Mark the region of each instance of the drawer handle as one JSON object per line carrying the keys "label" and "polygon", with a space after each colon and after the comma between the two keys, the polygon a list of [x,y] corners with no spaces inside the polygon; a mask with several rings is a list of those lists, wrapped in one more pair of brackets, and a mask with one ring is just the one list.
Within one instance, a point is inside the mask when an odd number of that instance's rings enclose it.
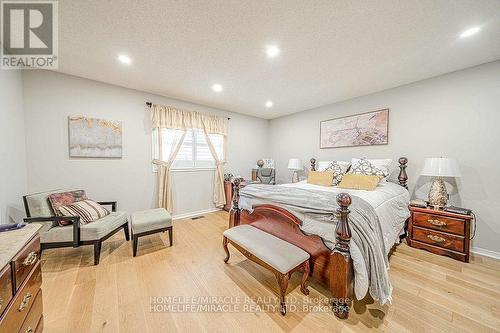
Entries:
{"label": "drawer handle", "polygon": [[27,293],[23,298],[23,299],[18,309],[19,312],[23,311],[28,305],[30,300],[32,296],[31,293]]}
{"label": "drawer handle", "polygon": [[30,252],[23,262],[22,264],[25,266],[29,266],[36,262],[38,256],[37,252],[33,251],[31,252]]}
{"label": "drawer handle", "polygon": [[34,332],[32,328],[30,327],[32,326],[28,326],[28,329],[24,332],[27,333],[33,333]]}
{"label": "drawer handle", "polygon": [[429,219],[428,222],[429,223],[435,226],[439,227],[443,227],[447,225],[447,223],[436,219]]}
{"label": "drawer handle", "polygon": [[447,239],[438,236],[432,235],[427,235],[427,238],[431,239],[433,241],[441,243],[441,242],[445,242],[446,240]]}

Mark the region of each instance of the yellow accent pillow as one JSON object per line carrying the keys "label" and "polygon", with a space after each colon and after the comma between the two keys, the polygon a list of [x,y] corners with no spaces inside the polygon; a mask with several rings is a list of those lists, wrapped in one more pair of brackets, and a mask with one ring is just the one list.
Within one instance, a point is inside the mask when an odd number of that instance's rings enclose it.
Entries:
{"label": "yellow accent pillow", "polygon": [[325,186],[332,186],[333,183],[334,173],[333,171],[310,171],[308,175],[308,177],[307,182],[311,184]]}
{"label": "yellow accent pillow", "polygon": [[342,179],[338,187],[346,189],[365,190],[370,191],[375,190],[380,180],[380,177],[375,175],[351,174],[345,174]]}

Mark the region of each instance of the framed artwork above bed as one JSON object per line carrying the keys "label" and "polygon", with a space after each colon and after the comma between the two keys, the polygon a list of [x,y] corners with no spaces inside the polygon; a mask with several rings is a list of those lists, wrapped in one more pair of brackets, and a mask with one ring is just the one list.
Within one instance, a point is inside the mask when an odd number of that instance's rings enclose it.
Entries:
{"label": "framed artwork above bed", "polygon": [[383,145],[388,144],[388,132],[389,108],[376,111],[338,118],[326,120],[320,122],[320,148],[331,148],[376,145]]}

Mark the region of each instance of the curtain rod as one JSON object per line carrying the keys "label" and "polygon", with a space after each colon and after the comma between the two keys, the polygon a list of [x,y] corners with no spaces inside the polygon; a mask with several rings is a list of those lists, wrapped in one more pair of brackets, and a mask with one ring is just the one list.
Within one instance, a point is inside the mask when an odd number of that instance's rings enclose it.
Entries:
{"label": "curtain rod", "polygon": [[[152,102],[146,102],[146,104],[148,107],[152,107]],[[232,118],[229,117],[226,119],[230,120]]]}

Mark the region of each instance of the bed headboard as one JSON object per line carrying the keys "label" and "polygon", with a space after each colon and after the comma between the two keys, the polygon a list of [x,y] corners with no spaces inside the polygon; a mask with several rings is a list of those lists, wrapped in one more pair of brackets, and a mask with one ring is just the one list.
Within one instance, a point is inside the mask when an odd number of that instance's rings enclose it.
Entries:
{"label": "bed headboard", "polygon": [[[405,188],[408,189],[407,183],[408,177],[406,171],[408,160],[406,157],[400,157],[398,160],[399,166],[400,172],[399,170],[398,181],[399,185],[400,185]],[[316,171],[316,159],[311,157],[310,162],[310,170],[312,171]]]}

